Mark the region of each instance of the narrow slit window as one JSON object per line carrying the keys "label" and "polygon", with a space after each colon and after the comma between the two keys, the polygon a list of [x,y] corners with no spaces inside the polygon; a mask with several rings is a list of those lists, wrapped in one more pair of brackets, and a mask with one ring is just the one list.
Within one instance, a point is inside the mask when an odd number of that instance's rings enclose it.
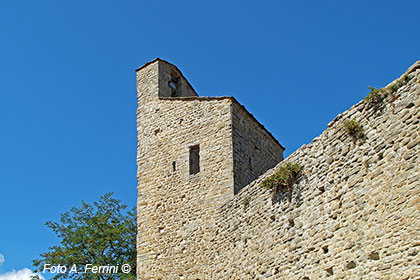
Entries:
{"label": "narrow slit window", "polygon": [[172,163],[173,171],[176,171],[176,161],[173,161]]}
{"label": "narrow slit window", "polygon": [[200,170],[199,159],[200,161],[199,154],[199,145],[194,146],[190,147],[189,154],[189,161],[190,171],[190,175],[197,174]]}
{"label": "narrow slit window", "polygon": [[248,160],[249,170],[252,171],[253,171],[253,167],[251,157],[249,157]]}

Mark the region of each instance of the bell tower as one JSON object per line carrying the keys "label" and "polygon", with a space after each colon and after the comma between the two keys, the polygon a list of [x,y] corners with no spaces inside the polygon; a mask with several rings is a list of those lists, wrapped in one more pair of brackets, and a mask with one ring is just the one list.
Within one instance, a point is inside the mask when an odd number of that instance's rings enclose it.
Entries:
{"label": "bell tower", "polygon": [[202,279],[211,274],[208,258],[203,257],[205,252],[212,252],[214,247],[211,241],[217,232],[216,221],[223,205],[249,183],[281,160],[284,148],[233,97],[199,97],[190,84],[177,67],[161,59],[156,59],[137,69],[137,96],[138,100],[137,119],[137,135],[138,139],[137,158],[138,201],[137,268],[138,279],[177,279],[185,277],[196,279]]}

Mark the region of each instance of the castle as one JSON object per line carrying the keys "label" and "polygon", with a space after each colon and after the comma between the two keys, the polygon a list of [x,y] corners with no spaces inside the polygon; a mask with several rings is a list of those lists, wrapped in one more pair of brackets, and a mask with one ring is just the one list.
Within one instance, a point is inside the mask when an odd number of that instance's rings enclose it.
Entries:
{"label": "castle", "polygon": [[[137,69],[138,109],[137,113],[138,141],[138,152],[139,212],[139,237],[138,252],[142,270],[151,271],[159,267],[158,262],[172,262],[174,267],[179,268],[179,274],[188,272],[187,267],[204,265],[196,255],[200,255],[202,250],[209,250],[201,244],[214,227],[217,210],[244,187],[283,159],[284,147],[241,105],[232,97],[199,97],[177,67],[158,58]],[[195,235],[194,240],[189,240],[187,236],[198,231],[204,235]],[[150,258],[152,248],[158,259]],[[185,250],[189,252],[191,259],[186,259]],[[163,271],[164,274],[173,271]]]}
{"label": "castle", "polygon": [[[286,160],[300,163],[304,169],[304,176],[295,184],[288,198],[276,203],[272,199],[271,192],[259,187],[261,181],[272,175],[276,165],[282,165],[284,147],[232,97],[199,97],[180,71],[173,65],[161,59],[156,59],[137,69],[138,193],[137,276],[141,279],[356,279],[416,279],[420,273],[420,185],[419,147],[420,143],[420,61],[415,64],[399,79],[391,83],[392,98],[374,106],[363,100],[335,118],[321,135],[289,156]],[[343,122],[349,118],[359,121],[367,136],[364,142],[357,144],[348,137],[342,127]]]}

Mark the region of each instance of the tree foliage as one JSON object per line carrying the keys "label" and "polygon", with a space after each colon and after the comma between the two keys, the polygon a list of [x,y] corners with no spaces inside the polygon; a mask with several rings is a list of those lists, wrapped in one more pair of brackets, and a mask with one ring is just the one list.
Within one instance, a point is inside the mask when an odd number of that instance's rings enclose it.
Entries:
{"label": "tree foliage", "polygon": [[[58,273],[54,275],[53,279],[73,279],[77,280],[88,279],[135,279],[136,267],[136,218],[135,207],[131,211],[127,211],[127,206],[122,204],[120,200],[112,198],[112,193],[107,193],[92,205],[86,203],[82,201],[82,206],[78,208],[74,207],[69,211],[61,215],[60,222],[47,221],[46,225],[53,230],[61,241],[59,245],[50,247],[48,251],[40,255],[40,259],[33,260],[33,263],[37,270],[42,272],[45,264],[67,266],[67,272],[62,274]],[[112,274],[85,272],[85,264],[90,264],[93,266],[103,266],[114,265],[119,267],[118,273]],[[129,264],[131,268],[131,272],[126,274],[121,272],[121,266],[124,264]],[[71,268],[75,263],[78,273],[70,272]]]}

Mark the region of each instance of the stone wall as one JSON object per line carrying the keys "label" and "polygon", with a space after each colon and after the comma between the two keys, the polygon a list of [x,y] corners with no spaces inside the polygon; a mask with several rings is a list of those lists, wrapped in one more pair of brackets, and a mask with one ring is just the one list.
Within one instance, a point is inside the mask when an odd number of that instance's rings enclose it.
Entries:
{"label": "stone wall", "polygon": [[[140,146],[146,154],[140,154],[139,162],[138,233],[138,274],[141,280],[150,277],[162,277],[166,275],[195,275],[209,272],[203,269],[208,261],[202,253],[210,248],[210,234],[213,230],[218,207],[229,198],[233,197],[232,187],[233,183],[232,168],[233,170],[231,141],[228,137],[231,133],[229,108],[230,100],[160,100],[153,107],[156,117],[147,117],[140,119],[145,132],[139,139]],[[194,175],[189,175],[189,146],[200,145],[200,172]],[[180,110],[187,112],[183,115],[176,114]]]}
{"label": "stone wall", "polygon": [[244,107],[235,101],[232,104],[232,122],[233,134],[232,139],[233,143],[234,171],[234,194],[238,193],[243,188],[269,169],[272,168],[283,159],[283,153],[284,149],[274,137],[256,121],[252,115],[248,113]]}
{"label": "stone wall", "polygon": [[[282,148],[254,118],[231,97],[198,97],[192,87],[175,66],[161,60],[157,59],[137,70],[138,109],[137,113],[138,147],[137,161],[138,169],[138,232],[137,239],[138,279],[149,279],[193,277],[202,279],[211,273],[211,261],[206,258],[206,253],[212,250],[212,242],[218,211],[222,205],[234,196],[234,181],[240,177],[234,177],[234,144],[239,148],[238,152],[252,155],[258,172],[250,174],[254,179],[282,159]],[[199,173],[190,174],[190,148],[199,145]],[[264,149],[264,143],[267,143],[266,153],[256,154],[247,150],[255,147],[240,144],[240,141],[248,141]],[[243,158],[235,157],[235,163],[239,166]],[[235,130],[235,141],[232,140],[233,126]],[[172,80],[177,87],[169,88]],[[235,115],[235,126],[232,119],[233,111]],[[238,116],[246,118],[242,123]]]}
{"label": "stone wall", "polygon": [[[407,70],[409,80],[400,87],[394,101],[387,100],[382,108],[372,108],[363,100],[335,118],[321,135],[289,156],[285,161],[299,162],[303,167],[303,175],[290,193],[286,191],[273,199],[271,191],[259,188],[260,182],[272,174],[272,169],[249,185],[220,209],[212,250],[208,251],[206,256],[211,262],[213,272],[202,279],[420,279],[420,166],[419,162],[420,142],[420,61]],[[358,120],[366,133],[365,142],[354,143],[342,128],[343,121],[352,118]]]}
{"label": "stone wall", "polygon": [[[244,181],[252,180],[244,170],[249,169],[247,155],[253,153],[246,129],[254,124],[247,124],[233,98],[208,98],[198,97],[186,80],[181,76],[188,90],[181,90],[182,96],[175,98],[167,97],[167,76],[163,76],[160,61],[156,61],[138,70],[138,174],[138,279],[379,279],[417,279],[420,274],[420,169],[418,156],[420,147],[420,61],[407,71],[408,79],[398,90],[394,101],[387,100],[382,107],[373,108],[363,100],[335,118],[324,132],[308,145],[304,145],[285,160],[302,163],[303,175],[291,190],[272,196],[271,191],[258,187],[261,181],[271,175],[274,169],[268,171],[234,195],[234,154],[238,152],[236,172],[243,174]],[[366,131],[366,141],[354,143],[342,128],[343,120],[355,118]],[[189,146],[200,144],[200,173],[189,175],[188,161]]]}

